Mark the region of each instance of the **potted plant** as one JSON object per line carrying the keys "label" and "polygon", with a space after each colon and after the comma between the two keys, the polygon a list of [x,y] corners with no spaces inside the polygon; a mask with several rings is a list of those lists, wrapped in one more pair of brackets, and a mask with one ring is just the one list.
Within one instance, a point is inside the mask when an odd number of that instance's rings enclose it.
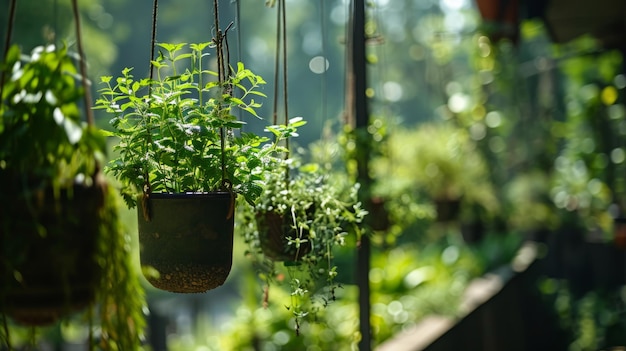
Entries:
{"label": "potted plant", "polygon": [[0,87],[0,190],[4,200],[0,205],[0,311],[21,323],[35,325],[51,323],[62,316],[87,306],[95,297],[95,286],[101,270],[94,257],[100,233],[100,211],[103,207],[105,186],[98,168],[104,146],[103,139],[92,125],[83,125],[77,102],[83,93],[83,87],[75,80],[78,75],[73,61],[65,47],[45,46],[35,48],[29,56],[22,56],[18,46],[11,46],[2,65],[3,83]]}
{"label": "potted plant", "polygon": [[391,172],[386,174],[376,174],[377,178],[393,177],[396,187],[400,189],[412,189],[431,202],[438,222],[445,223],[455,221],[476,220],[476,218],[470,218],[478,207],[480,212],[493,213],[498,207],[494,191],[489,180],[485,161],[477,150],[475,144],[465,130],[443,123],[422,124],[412,130],[399,131],[389,137],[388,144],[390,156],[388,160],[378,160],[373,170]]}
{"label": "potted plant", "polygon": [[[317,163],[299,166],[297,160],[287,159],[276,164],[276,171],[267,173],[265,178],[266,186],[257,203],[248,207],[242,221],[242,233],[250,248],[247,254],[261,262],[265,262],[263,276],[268,284],[265,291],[264,301],[268,302],[269,286],[272,282],[287,284],[290,292],[291,301],[285,305],[294,315],[297,333],[303,318],[333,300],[335,296],[337,269],[333,262],[333,248],[344,244],[346,234],[351,233],[359,234],[359,225],[366,214],[357,199],[359,184],[345,185],[322,170]],[[279,277],[289,277],[285,281]]]}
{"label": "potted plant", "polygon": [[120,78],[102,77],[103,88],[95,106],[111,114],[113,130],[110,135],[120,139],[115,148],[119,156],[111,160],[106,170],[119,179],[122,186],[121,191],[129,207],[138,207],[139,235],[142,248],[141,261],[146,277],[153,286],[168,291],[186,293],[207,291],[223,284],[231,270],[235,198],[238,193],[250,204],[262,193],[263,173],[279,147],[280,139],[270,142],[269,138],[240,130],[245,123],[235,117],[234,110],[239,109],[258,117],[256,110],[261,105],[253,98],[266,96],[258,89],[266,82],[239,62],[235,68],[228,69],[229,75],[207,69],[207,51],[217,43],[206,42],[197,44],[158,44],[162,51],[152,63],[156,71],[156,79],[134,79],[131,69],[124,69]]}

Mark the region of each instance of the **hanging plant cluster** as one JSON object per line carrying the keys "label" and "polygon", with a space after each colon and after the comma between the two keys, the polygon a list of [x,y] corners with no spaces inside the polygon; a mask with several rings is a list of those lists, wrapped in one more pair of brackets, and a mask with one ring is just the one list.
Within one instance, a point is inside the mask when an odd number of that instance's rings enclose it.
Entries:
{"label": "hanging plant cluster", "polygon": [[[346,234],[360,235],[360,224],[367,213],[358,201],[358,183],[342,187],[316,164],[309,164],[298,167],[296,160],[288,159],[277,165],[276,171],[267,174],[265,190],[257,203],[248,209],[242,217],[242,233],[249,248],[246,254],[259,264],[261,276],[268,285],[265,291],[264,303],[268,302],[269,285],[285,283],[292,299],[286,306],[294,314],[297,332],[303,318],[313,314],[335,299],[335,290],[339,285],[335,280],[338,274],[337,267],[333,262],[333,252],[336,247],[344,245]],[[289,277],[282,282],[277,277]]]}
{"label": "hanging plant cluster", "polygon": [[114,130],[109,134],[120,139],[115,148],[119,156],[111,161],[106,169],[122,182],[122,193],[129,207],[138,206],[139,234],[142,245],[141,261],[145,276],[155,287],[174,292],[203,292],[223,284],[231,270],[235,200],[236,194],[240,195],[249,203],[253,203],[262,193],[263,179],[277,153],[282,151],[281,140],[290,134],[279,132],[279,136],[272,141],[268,137],[241,131],[245,123],[237,118],[234,110],[239,109],[257,117],[256,109],[262,105],[254,100],[265,95],[258,90],[266,81],[239,63],[234,70],[213,71],[208,69],[207,50],[217,48],[218,67],[222,67],[221,52],[216,42],[193,44],[157,44],[161,51],[152,64],[156,70],[156,79],[134,79],[131,69],[125,69],[120,77],[114,80],[109,76],[101,78],[104,85],[95,106],[113,115],[111,122]]}
{"label": "hanging plant cluster", "polygon": [[29,324],[48,324],[69,311],[80,309],[88,305],[94,298],[94,284],[99,277],[100,269],[92,256],[98,241],[98,214],[104,202],[104,182],[98,177],[97,162],[104,144],[93,127],[82,127],[76,102],[82,95],[82,88],[76,85],[73,74],[78,74],[66,48],[39,47],[23,62],[18,46],[12,46],[3,64],[6,79],[2,87],[0,138],[0,191],[6,199],[0,206],[0,245],[1,251],[0,274],[2,278],[0,293],[2,310],[19,320]]}
{"label": "hanging plant cluster", "polygon": [[99,163],[103,158],[104,140],[92,123],[82,124],[78,102],[85,91],[76,78],[84,75],[77,72],[73,57],[66,47],[44,46],[35,48],[30,55],[22,55],[18,45],[10,46],[2,65],[2,78],[0,108],[0,190],[5,199],[0,206],[0,309],[4,326],[0,335],[1,345],[12,349],[9,325],[46,326],[96,305],[100,308],[101,345],[123,345],[122,349],[137,350],[144,325],[142,288],[132,269],[124,232],[120,227],[115,199],[99,169]]}
{"label": "hanging plant cluster", "polygon": [[[252,203],[261,193],[261,179],[260,170],[266,158],[274,152],[266,137],[243,132],[235,136],[232,131],[239,130],[245,123],[234,116],[234,109],[241,109],[257,117],[256,109],[262,105],[252,98],[265,95],[257,89],[265,83],[264,79],[245,68],[241,62],[233,73],[222,82],[216,81],[217,72],[205,68],[208,47],[213,43],[208,42],[197,44],[180,44],[159,43],[159,55],[153,62],[157,77],[153,79],[135,79],[131,69],[124,69],[120,77],[114,80],[109,76],[100,78],[105,86],[96,102],[96,108],[105,110],[113,115],[111,122],[114,131],[108,135],[119,137],[119,142],[114,148],[120,155],[109,163],[108,171],[122,181],[122,193],[129,207],[135,207],[138,192],[166,193],[207,192],[228,189],[232,184],[232,190]],[[239,99],[231,94],[233,88],[243,94]]]}

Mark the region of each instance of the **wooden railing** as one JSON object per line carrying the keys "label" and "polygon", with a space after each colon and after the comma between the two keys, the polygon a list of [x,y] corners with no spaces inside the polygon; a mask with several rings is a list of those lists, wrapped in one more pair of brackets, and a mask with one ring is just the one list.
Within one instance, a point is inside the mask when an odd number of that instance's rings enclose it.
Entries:
{"label": "wooden railing", "polygon": [[542,266],[543,262],[539,254],[541,245],[531,242],[524,244],[511,264],[471,282],[463,297],[460,309],[460,317],[455,319],[441,316],[429,316],[414,327],[379,345],[376,351],[411,351],[426,350],[430,351],[467,350],[492,351],[509,350],[561,350],[563,341],[558,337],[557,322],[550,309],[546,307],[537,288],[537,282],[544,270]]}

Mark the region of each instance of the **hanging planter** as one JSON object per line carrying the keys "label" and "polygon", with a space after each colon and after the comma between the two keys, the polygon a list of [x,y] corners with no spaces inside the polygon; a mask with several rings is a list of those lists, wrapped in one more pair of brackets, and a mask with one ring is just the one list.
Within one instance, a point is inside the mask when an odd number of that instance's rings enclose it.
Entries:
{"label": "hanging planter", "polygon": [[99,228],[101,220],[99,213],[104,203],[104,184],[100,178],[96,160],[104,145],[91,124],[82,127],[77,102],[82,95],[82,88],[75,83],[76,69],[67,49],[52,46],[35,48],[29,58],[23,58],[17,45],[8,50],[4,64],[2,90],[0,140],[0,191],[3,195],[0,213],[0,310],[21,324],[40,325],[49,324],[70,313],[80,310],[94,301],[96,286],[101,270],[94,257],[100,234]]}
{"label": "hanging planter", "polygon": [[[279,148],[280,137],[270,143],[269,138],[239,130],[245,123],[236,117],[233,110],[242,110],[258,118],[256,109],[261,106],[253,97],[266,96],[257,89],[266,82],[241,64],[231,66],[225,59],[228,55],[225,43],[229,26],[224,32],[220,31],[212,42],[185,44],[159,43],[160,55],[150,63],[158,77],[135,80],[130,69],[123,70],[121,78],[102,77],[103,88],[95,107],[112,114],[113,136],[119,138],[119,143],[113,148],[119,152],[119,157],[111,161],[106,170],[122,182],[121,192],[130,208],[138,206],[142,269],[148,281],[157,288],[174,292],[203,292],[223,284],[230,270],[232,260],[234,203],[236,195],[240,195],[250,204],[262,193],[263,176]],[[208,70],[213,56],[217,59],[217,72]],[[216,54],[209,56],[208,50],[213,48]],[[219,205],[210,204],[209,200],[217,200]],[[215,25],[219,27],[216,12]]]}
{"label": "hanging planter", "polygon": [[[139,238],[141,245],[141,266],[154,268],[159,273],[155,276],[146,273],[147,280],[156,288],[177,293],[199,293],[221,286],[225,281],[231,269],[232,257],[234,214],[234,198],[230,191],[198,194],[151,194],[147,200],[139,201],[138,212]],[[146,219],[145,213],[149,213],[150,218]]]}
{"label": "hanging planter", "polygon": [[102,188],[98,186],[87,186],[78,183],[69,189],[61,189],[59,195],[55,196],[51,187],[31,192],[30,196],[26,195],[28,190],[9,182],[14,190],[3,188],[3,192],[9,199],[8,208],[3,209],[3,214],[11,214],[11,220],[2,227],[2,245],[10,263],[0,266],[0,275],[4,278],[2,291],[4,311],[17,322],[26,325],[44,325],[53,323],[61,317],[80,310],[84,308],[94,301],[97,283],[100,276],[101,270],[94,257],[99,229],[99,219],[98,212],[102,206],[103,198]]}
{"label": "hanging planter", "polygon": [[[310,235],[310,231],[303,227],[298,228],[297,223],[297,219],[291,213],[281,214],[271,210],[266,212],[257,212],[256,219],[256,223],[259,233],[259,238],[261,249],[265,255],[275,261],[281,261],[290,264],[296,264],[305,255],[311,251]],[[307,209],[307,213],[312,212]]]}
{"label": "hanging planter", "polygon": [[[247,207],[250,213],[242,223],[242,233],[250,248],[247,254],[261,262],[268,285],[277,282],[271,277],[286,276],[291,278],[285,281],[292,297],[288,309],[293,312],[296,322],[296,333],[299,329],[300,321],[320,308],[321,300],[326,304],[335,299],[334,291],[338,285],[335,279],[338,273],[337,268],[333,262],[333,253],[335,248],[344,244],[345,236],[349,234],[358,235],[360,224],[366,214],[357,200],[359,184],[348,185],[338,181],[333,182],[328,174],[322,174],[320,167],[312,163],[298,168],[293,159],[287,163],[292,167],[289,172],[290,176],[287,180],[283,171],[286,164],[276,164],[276,172],[268,173],[266,179],[266,187],[262,195],[254,206]],[[270,288],[265,289],[267,295]]]}
{"label": "hanging planter", "polygon": [[[357,199],[359,184],[345,182],[345,178],[334,177],[315,162],[300,167],[299,159],[292,157],[289,146],[290,137],[298,136],[296,129],[306,124],[302,117],[289,118],[287,74],[286,1],[268,2],[269,6],[277,5],[277,52],[275,66],[273,125],[265,128],[273,134],[277,143],[284,139],[284,147],[280,151],[283,157],[274,159],[268,165],[272,171],[264,174],[264,190],[257,202],[245,208],[250,211],[242,213],[242,233],[249,249],[245,254],[258,262],[266,283],[263,300],[265,305],[269,300],[270,284],[284,282],[288,287],[290,302],[284,306],[294,315],[296,336],[300,330],[300,322],[308,316],[312,316],[335,299],[337,268],[333,262],[333,249],[344,244],[346,234],[351,233],[359,237],[360,230],[359,225],[367,212],[362,209]],[[278,125],[278,92],[282,82],[282,110],[285,125]]]}
{"label": "hanging planter", "polygon": [[[40,332],[36,327],[50,325],[79,312],[100,332],[98,345],[104,349],[139,350],[144,324],[143,308],[145,304],[143,289],[132,269],[126,235],[120,225],[115,197],[101,175],[100,165],[106,145],[100,131],[95,128],[89,93],[79,82],[86,83],[86,65],[81,43],[80,20],[77,1],[73,0],[72,5],[76,35],[77,52],[70,54],[66,47],[44,46],[34,48],[30,56],[21,54],[19,45],[9,46],[9,34],[0,76],[0,201],[0,318],[3,324],[0,340],[1,349],[12,350],[14,324],[30,326],[32,338]],[[87,125],[84,125],[78,104],[82,96]],[[11,0],[9,23],[13,23],[15,0]],[[80,69],[79,75],[73,64],[77,57]],[[91,313],[97,306],[99,313]]]}
{"label": "hanging planter", "polygon": [[435,220],[441,223],[452,222],[458,222],[463,212],[469,208],[476,207],[488,213],[494,214],[498,211],[499,205],[494,190],[489,181],[486,161],[478,151],[467,131],[450,125],[437,123],[422,124],[414,130],[399,131],[389,138],[388,143],[390,152],[394,156],[396,164],[395,171],[398,184],[404,183],[419,190],[423,198],[429,199],[435,212]]}

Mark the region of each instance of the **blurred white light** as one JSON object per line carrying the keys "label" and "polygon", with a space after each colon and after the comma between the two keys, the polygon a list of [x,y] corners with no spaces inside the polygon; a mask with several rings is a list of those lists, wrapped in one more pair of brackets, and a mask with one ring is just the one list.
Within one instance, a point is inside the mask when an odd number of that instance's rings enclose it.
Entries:
{"label": "blurred white light", "polygon": [[402,86],[398,83],[397,82],[389,81],[390,82],[385,82],[383,86],[383,90],[384,98],[388,101],[392,102],[396,102],[400,100],[402,98],[403,94],[403,90]]}
{"label": "blurred white light", "polygon": [[475,140],[482,140],[486,135],[486,128],[484,124],[480,123],[474,123],[470,128],[470,134],[472,139]]}
{"label": "blurred white light", "polygon": [[329,61],[322,56],[317,56],[312,58],[309,62],[309,68],[313,73],[317,74],[321,74],[327,71],[329,67]]}
{"label": "blurred white light", "polygon": [[616,164],[619,164],[625,161],[626,157],[626,154],[623,148],[616,148],[611,151],[610,157],[612,162]]}
{"label": "blurred white light", "polygon": [[496,111],[491,111],[485,116],[485,121],[488,127],[492,128],[496,128],[500,126],[502,122],[502,119],[500,113]]}
{"label": "blurred white light", "polygon": [[457,11],[463,8],[466,4],[466,0],[442,0],[441,2],[441,6],[445,9],[451,10],[453,11]]}

